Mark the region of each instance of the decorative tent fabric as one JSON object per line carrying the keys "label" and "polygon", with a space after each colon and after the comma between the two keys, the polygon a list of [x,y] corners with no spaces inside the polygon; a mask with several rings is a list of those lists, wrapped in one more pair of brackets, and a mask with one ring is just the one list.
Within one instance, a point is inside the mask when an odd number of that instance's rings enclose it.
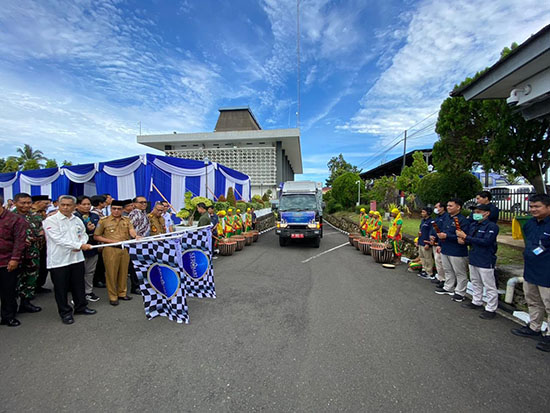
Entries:
{"label": "decorative tent fabric", "polygon": [[0,174],[0,190],[6,201],[19,192],[26,192],[32,195],[49,195],[53,200],[64,194],[78,195],[90,195],[110,193],[114,199],[127,199],[142,195],[147,197],[152,203],[163,200],[153,186],[157,187],[176,209],[184,207],[184,194],[189,191],[195,196],[201,196],[213,199],[226,194],[229,187],[234,187],[237,199],[250,200],[250,179],[247,175],[216,163],[193,160],[148,154],[111,161],[53,168]]}

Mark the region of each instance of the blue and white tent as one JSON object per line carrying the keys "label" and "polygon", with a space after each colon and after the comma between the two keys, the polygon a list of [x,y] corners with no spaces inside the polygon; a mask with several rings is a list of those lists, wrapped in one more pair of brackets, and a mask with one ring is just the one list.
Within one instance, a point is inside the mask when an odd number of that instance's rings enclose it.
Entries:
{"label": "blue and white tent", "polygon": [[184,207],[184,193],[190,191],[195,196],[201,196],[213,199],[226,194],[229,187],[233,187],[237,199],[250,201],[250,178],[242,173],[213,162],[205,163],[201,161],[146,154],[112,161],[54,168],[0,174],[0,190],[5,200],[12,199],[16,193],[25,192],[34,195],[49,195],[53,200],[64,194],[79,195],[90,195],[109,193],[116,199],[129,199],[139,195],[145,196],[152,202],[162,200],[155,187],[168,199],[175,208]]}

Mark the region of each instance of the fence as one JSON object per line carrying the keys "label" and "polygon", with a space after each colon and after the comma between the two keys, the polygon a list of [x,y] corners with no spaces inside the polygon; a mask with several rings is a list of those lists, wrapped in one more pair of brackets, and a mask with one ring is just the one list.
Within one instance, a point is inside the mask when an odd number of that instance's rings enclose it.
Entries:
{"label": "fence", "polygon": [[[499,220],[504,221],[512,221],[515,216],[529,214],[529,196],[536,192],[531,188],[519,188],[515,189],[503,187],[503,188],[491,188],[492,202],[500,209]],[[477,203],[475,199],[471,199],[464,204],[466,208]]]}

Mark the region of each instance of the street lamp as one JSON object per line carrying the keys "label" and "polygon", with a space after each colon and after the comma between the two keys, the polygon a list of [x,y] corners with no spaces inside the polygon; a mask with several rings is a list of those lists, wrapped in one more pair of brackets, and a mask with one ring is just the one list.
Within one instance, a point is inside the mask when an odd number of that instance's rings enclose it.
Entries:
{"label": "street lamp", "polygon": [[204,158],[205,172],[205,198],[208,198],[208,167],[209,161],[208,157],[206,157]]}
{"label": "street lamp", "polygon": [[358,185],[358,200],[356,205],[359,206],[360,204],[360,194],[361,180],[359,180],[354,183]]}

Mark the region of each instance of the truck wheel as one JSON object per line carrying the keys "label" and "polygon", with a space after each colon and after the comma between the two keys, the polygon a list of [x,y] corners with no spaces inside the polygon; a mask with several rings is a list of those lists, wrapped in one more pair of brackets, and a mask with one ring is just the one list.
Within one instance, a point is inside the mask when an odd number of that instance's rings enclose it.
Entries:
{"label": "truck wheel", "polygon": [[288,240],[286,238],[280,237],[279,239],[279,243],[281,247],[284,247],[288,245]]}
{"label": "truck wheel", "polygon": [[318,237],[314,239],[314,245],[313,243],[314,248],[319,248],[320,246],[320,241],[321,241],[320,237]]}

